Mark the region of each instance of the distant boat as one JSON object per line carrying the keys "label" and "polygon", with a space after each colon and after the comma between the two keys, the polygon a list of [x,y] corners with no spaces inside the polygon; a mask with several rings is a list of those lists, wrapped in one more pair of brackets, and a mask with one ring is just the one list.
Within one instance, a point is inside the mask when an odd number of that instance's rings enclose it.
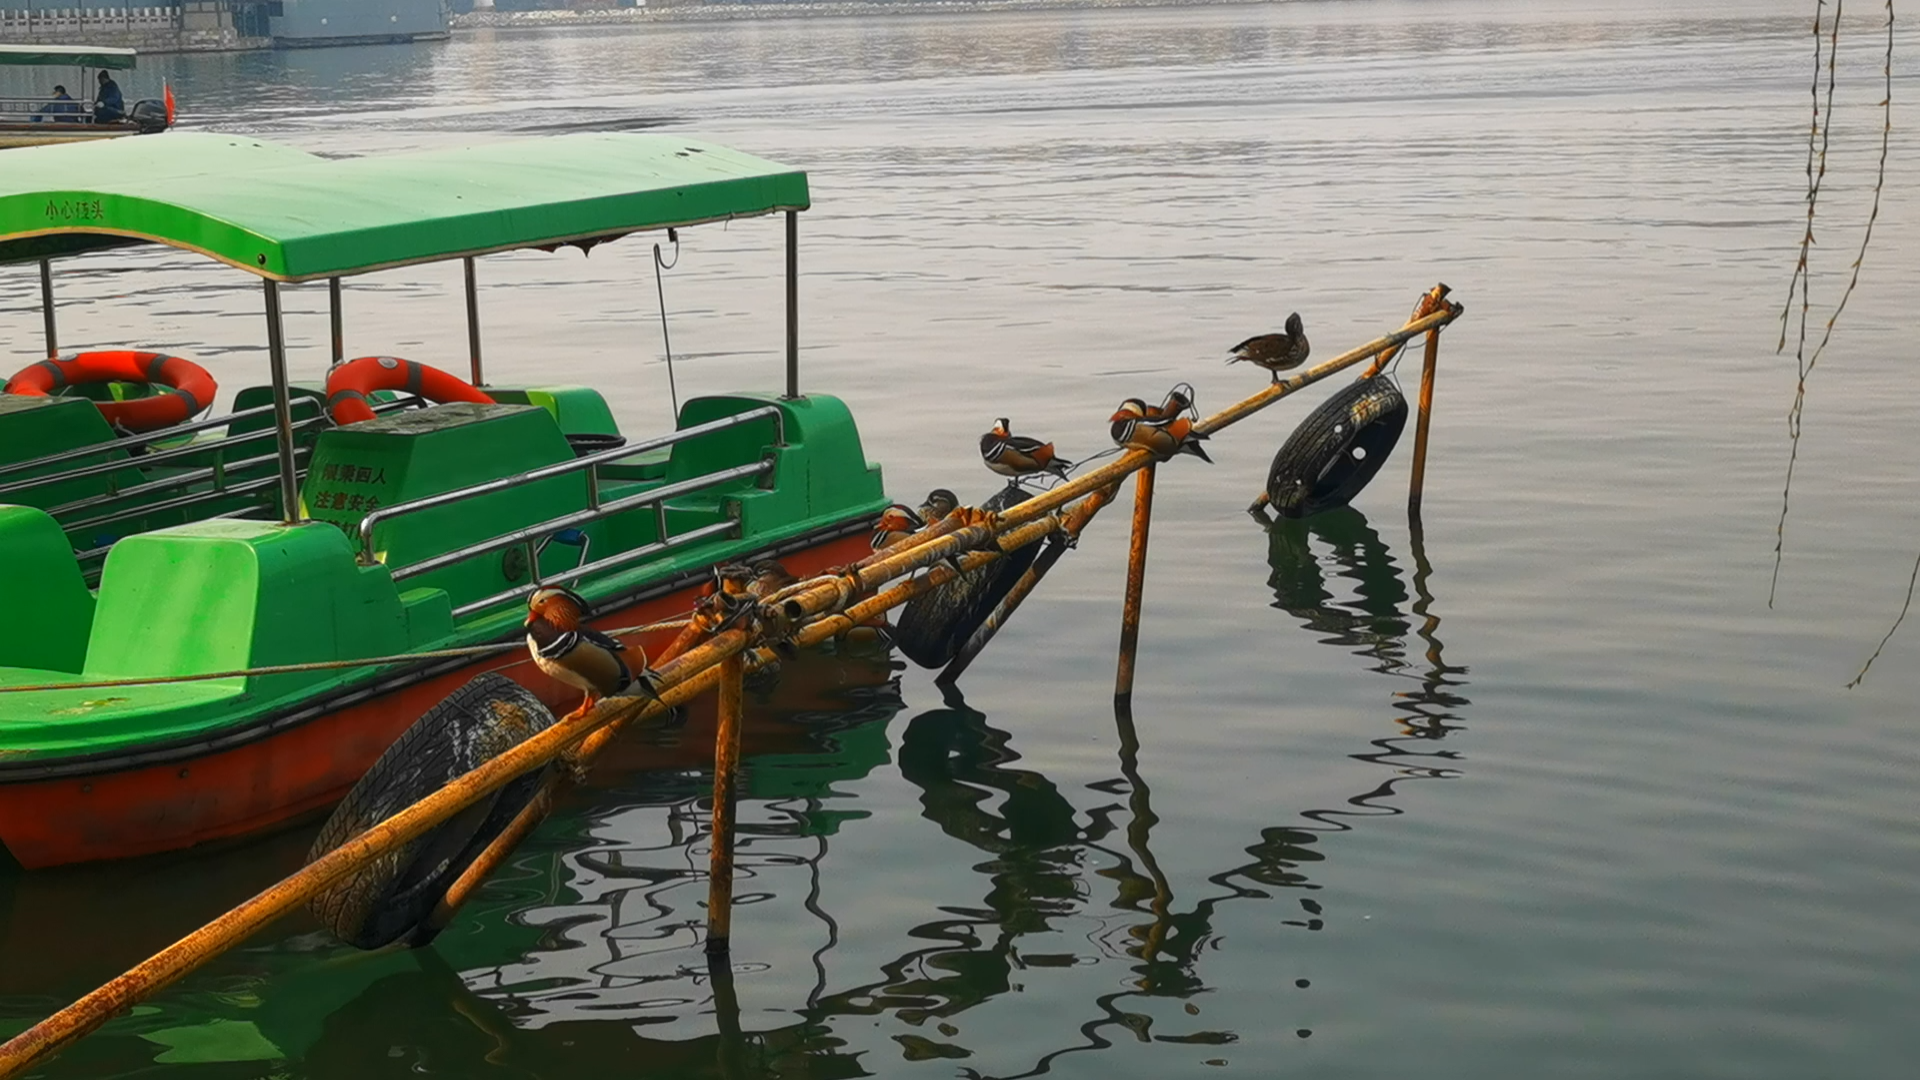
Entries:
{"label": "distant boat", "polygon": [[[164,131],[174,123],[174,105],[170,88],[163,88],[163,98],[132,101],[121,120],[96,121],[93,102],[87,97],[95,83],[94,70],[132,70],[136,65],[136,53],[133,49],[77,46],[0,44],[0,67],[64,67],[72,69],[71,82],[49,82],[46,96],[30,98],[0,97],[0,149],[18,147],[79,142]],[[72,86],[79,94],[57,99],[52,92],[55,86]]]}

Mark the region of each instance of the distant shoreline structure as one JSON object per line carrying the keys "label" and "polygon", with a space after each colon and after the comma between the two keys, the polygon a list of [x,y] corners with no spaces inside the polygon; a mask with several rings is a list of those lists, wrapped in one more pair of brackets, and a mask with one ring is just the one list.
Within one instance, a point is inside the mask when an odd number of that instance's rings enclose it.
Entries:
{"label": "distant shoreline structure", "polygon": [[1089,9],[1236,6],[1269,3],[1275,0],[785,0],[713,3],[696,0],[655,0],[647,6],[609,9],[517,11],[478,10],[451,16],[450,25],[454,31],[539,29],[578,26],[626,25],[668,21],[709,21],[848,16],[891,16]]}

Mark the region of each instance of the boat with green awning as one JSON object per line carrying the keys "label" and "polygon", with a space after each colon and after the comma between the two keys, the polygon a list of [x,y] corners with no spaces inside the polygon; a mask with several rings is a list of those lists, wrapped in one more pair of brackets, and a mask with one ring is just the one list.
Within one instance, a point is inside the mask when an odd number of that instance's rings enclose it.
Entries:
{"label": "boat with green awning", "polygon": [[[580,698],[536,669],[524,650],[447,657],[445,650],[519,640],[528,595],[561,584],[590,600],[601,629],[645,624],[688,610],[718,564],[774,559],[799,576],[858,558],[887,499],[844,403],[799,389],[797,283],[798,215],[811,204],[805,172],[721,146],[666,134],[580,134],[368,158],[328,159],[254,138],[177,132],[166,138],[18,150],[0,175],[0,267],[40,275],[46,359],[25,366],[0,397],[0,552],[35,618],[0,624],[0,858],[35,867],[164,851],[264,829],[333,803],[418,715],[481,670],[502,671],[563,712]],[[485,379],[478,316],[480,266],[495,251],[595,246],[634,233],[769,216],[784,220],[788,276],[784,381],[683,402],[672,432],[623,433],[600,389],[562,383],[502,384]],[[261,384],[238,389],[226,414],[149,427],[155,416],[198,415],[204,393],[190,358],[128,349],[63,356],[58,345],[56,270],[68,256],[140,244],[195,252],[259,279],[269,367]],[[469,368],[458,375],[380,353],[349,359],[343,296],[356,275],[454,259],[465,264]],[[280,306],[284,283],[328,281],[335,364],[324,386],[289,380]],[[377,664],[265,673],[256,669],[378,658]],[[222,678],[98,686],[227,672]]]}

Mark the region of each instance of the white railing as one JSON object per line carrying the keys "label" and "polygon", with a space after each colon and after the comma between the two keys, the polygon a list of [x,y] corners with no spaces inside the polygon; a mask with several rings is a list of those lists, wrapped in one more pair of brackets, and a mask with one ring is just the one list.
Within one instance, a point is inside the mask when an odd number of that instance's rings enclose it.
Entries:
{"label": "white railing", "polygon": [[115,8],[56,8],[8,9],[0,10],[0,31],[10,32],[45,31],[78,29],[170,30],[178,28],[178,7],[154,6],[127,6]]}

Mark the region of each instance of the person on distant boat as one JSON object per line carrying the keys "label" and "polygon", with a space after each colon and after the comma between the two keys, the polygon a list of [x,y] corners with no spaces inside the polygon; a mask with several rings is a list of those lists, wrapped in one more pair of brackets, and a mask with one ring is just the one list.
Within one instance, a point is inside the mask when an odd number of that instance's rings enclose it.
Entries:
{"label": "person on distant boat", "polygon": [[94,106],[94,119],[97,124],[118,121],[125,118],[125,108],[123,95],[117,84],[106,71],[102,70],[98,75],[98,89]]}
{"label": "person on distant boat", "polygon": [[83,110],[79,103],[72,99],[63,85],[56,84],[53,88],[53,99],[41,109],[36,112],[33,117],[34,122],[39,122],[50,116],[57,122],[77,122]]}

